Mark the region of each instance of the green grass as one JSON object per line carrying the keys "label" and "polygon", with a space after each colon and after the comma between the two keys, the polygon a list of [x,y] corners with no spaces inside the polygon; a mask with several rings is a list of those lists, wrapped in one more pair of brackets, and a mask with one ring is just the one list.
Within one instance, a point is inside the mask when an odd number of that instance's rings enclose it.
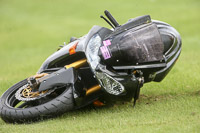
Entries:
{"label": "green grass", "polygon": [[6,124],[0,118],[0,133],[18,132],[23,133],[29,132],[30,133],[40,132],[44,133],[77,132],[115,132],[162,132],[187,132],[200,132],[200,53],[200,0],[164,0],[160,1],[156,0],[117,0],[85,1],[81,0],[77,1],[73,0],[58,0],[54,1],[46,0],[0,0],[0,92],[0,96],[9,87],[19,81],[36,73],[43,61],[57,49],[58,45],[65,41],[68,42],[71,36],[75,36],[79,37],[86,34],[93,25],[108,26],[105,22],[98,17],[106,9],[110,10],[112,13],[121,24],[126,22],[130,18],[146,14],[150,14],[153,19],[164,21],[175,27],[181,33],[183,45],[181,55],[177,63],[167,77],[160,83],[153,83],[145,84],[141,91],[141,96],[135,108],[131,107],[132,103],[118,104],[112,107],[99,109],[85,109],[67,113],[61,117],[36,123],[25,125],[18,125]]}

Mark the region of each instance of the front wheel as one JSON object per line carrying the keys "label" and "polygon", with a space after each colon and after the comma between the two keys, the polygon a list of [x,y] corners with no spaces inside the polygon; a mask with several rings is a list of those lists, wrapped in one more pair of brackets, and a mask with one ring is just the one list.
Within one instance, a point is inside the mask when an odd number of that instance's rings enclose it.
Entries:
{"label": "front wheel", "polygon": [[25,101],[20,101],[20,100],[16,98],[16,93],[19,89],[28,84],[28,83],[27,79],[24,80],[14,85],[5,92],[2,96],[0,100],[0,115],[2,119],[6,122],[13,123],[18,123],[31,122],[43,119],[50,118],[60,115],[66,112],[67,111],[72,110],[74,106],[74,103],[72,91],[72,86],[66,86],[62,88],[55,90],[46,96],[35,100]]}

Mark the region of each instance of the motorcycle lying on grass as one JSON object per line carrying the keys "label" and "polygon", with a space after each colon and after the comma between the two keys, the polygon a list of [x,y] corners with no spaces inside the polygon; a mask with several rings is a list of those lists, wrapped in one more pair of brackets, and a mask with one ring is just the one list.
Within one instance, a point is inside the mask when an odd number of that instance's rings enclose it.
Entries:
{"label": "motorcycle lying on grass", "polygon": [[18,123],[31,122],[60,115],[68,111],[77,109],[92,104],[99,106],[105,105],[111,101],[116,101],[120,100],[125,101],[131,101],[134,97],[134,104],[139,97],[140,89],[144,84],[153,81],[158,82],[162,81],[171,69],[180,55],[181,49],[181,39],[179,33],[172,27],[168,24],[160,21],[152,20],[149,15],[141,16],[130,20],[121,26],[107,10],[104,12],[107,17],[101,16],[113,29],[97,26],[93,26],[87,35],[79,38],[72,37],[69,44],[64,46],[49,57],[46,60],[42,65],[36,75],[30,77],[14,85],[3,94],[0,100],[0,116],[5,122],[12,123]]}

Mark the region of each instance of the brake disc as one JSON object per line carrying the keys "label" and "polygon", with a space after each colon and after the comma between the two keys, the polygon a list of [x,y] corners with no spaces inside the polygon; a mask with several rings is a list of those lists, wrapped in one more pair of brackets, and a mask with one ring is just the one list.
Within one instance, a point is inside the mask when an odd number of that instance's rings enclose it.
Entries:
{"label": "brake disc", "polygon": [[55,89],[52,89],[39,92],[37,91],[38,92],[33,92],[32,89],[29,84],[27,84],[23,86],[18,89],[18,90],[15,94],[16,99],[20,100],[21,101],[30,101],[37,100],[46,96],[52,93]]}

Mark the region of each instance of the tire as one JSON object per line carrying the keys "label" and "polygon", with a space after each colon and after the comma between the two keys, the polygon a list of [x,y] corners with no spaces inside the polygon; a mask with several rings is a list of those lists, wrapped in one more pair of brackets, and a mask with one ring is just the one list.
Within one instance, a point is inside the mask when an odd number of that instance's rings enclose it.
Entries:
{"label": "tire", "polygon": [[14,85],[5,92],[0,99],[0,115],[2,119],[6,122],[11,123],[28,123],[36,121],[54,117],[62,114],[66,112],[67,111],[72,110],[74,106],[74,101],[72,93],[72,86],[69,86],[64,88],[58,89],[58,91],[57,92],[53,92],[54,94],[55,95],[51,94],[37,101],[31,102],[27,102],[24,104],[28,104],[24,107],[16,107],[14,106],[18,103],[16,102],[22,102],[15,98],[15,92],[21,87],[27,84],[27,80],[26,79]]}

